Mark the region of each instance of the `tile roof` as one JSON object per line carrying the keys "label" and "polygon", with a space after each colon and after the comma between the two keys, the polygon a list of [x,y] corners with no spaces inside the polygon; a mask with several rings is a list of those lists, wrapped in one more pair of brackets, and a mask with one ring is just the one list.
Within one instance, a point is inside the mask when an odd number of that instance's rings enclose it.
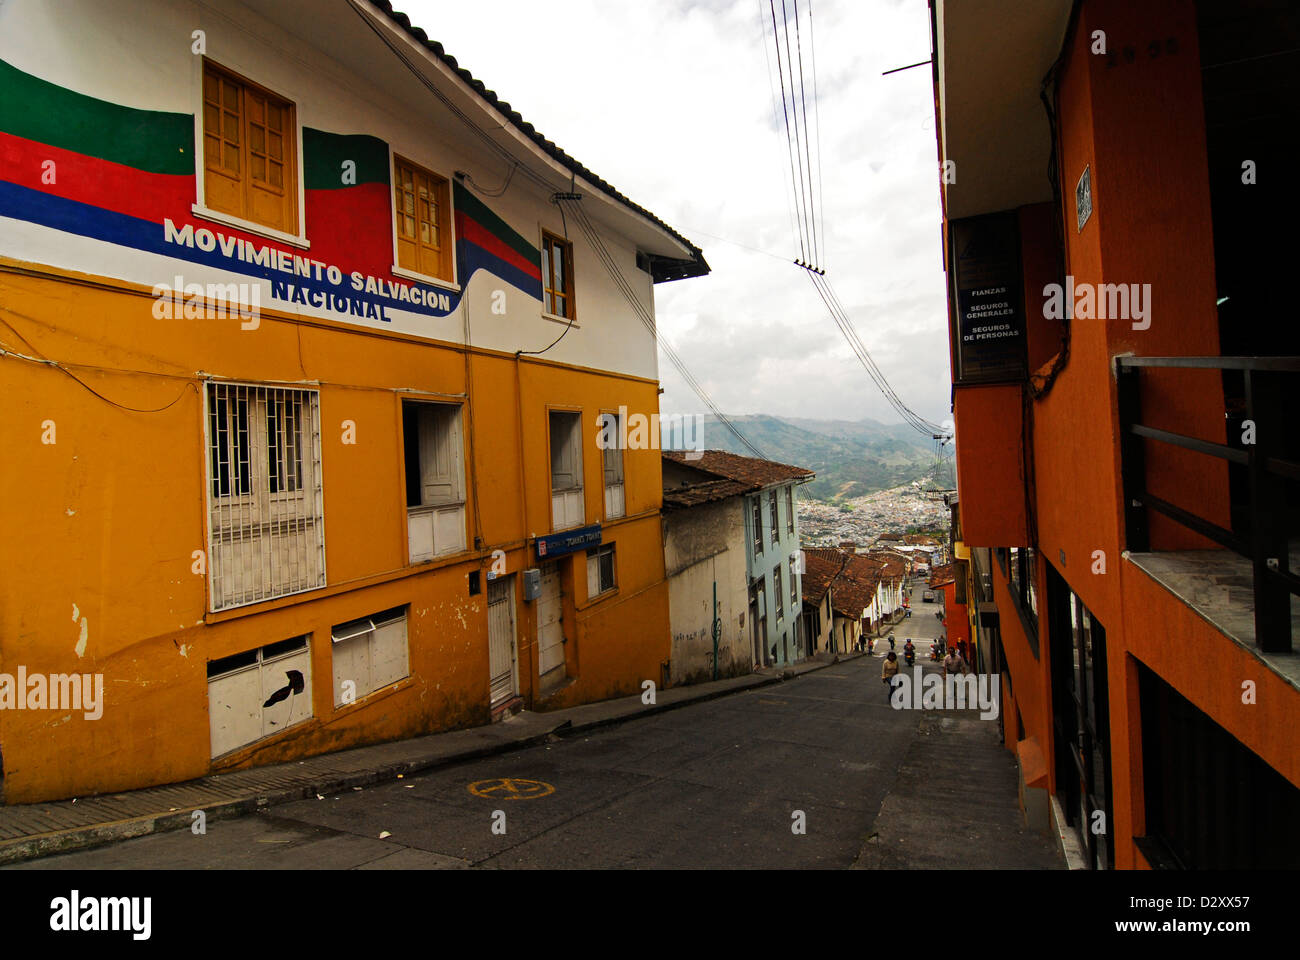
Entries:
{"label": "tile roof", "polygon": [[663,257],[651,257],[651,272],[656,282],[706,275],[711,271],[701,250],[651,212],[635,203],[546,138],[505,101],[459,65],[456,59],[446,52],[441,43],[430,39],[423,29],[414,25],[406,14],[394,10],[389,0],[370,0],[382,13],[440,60],[506,120],[538,146],[544,152],[563,166],[624,206],[655,224],[690,250],[690,259],[679,260]]}
{"label": "tile roof", "polygon": [[884,575],[892,579],[906,575],[911,566],[911,558],[905,556],[888,549],[872,549],[865,556],[878,560],[884,567]]}
{"label": "tile roof", "polygon": [[[825,596],[825,587],[830,586],[832,595],[832,609],[841,615],[855,619],[860,618],[863,609],[872,603],[882,579],[892,579],[902,575],[902,571],[892,572],[897,562],[867,555],[862,555],[831,548],[811,548],[803,551],[805,556],[804,584],[809,584],[810,573],[815,594],[810,594],[808,587],[804,589],[804,598],[819,601]],[[824,587],[822,583],[828,570],[835,570]]]}
{"label": "tile roof", "polygon": [[665,510],[691,507],[706,503],[719,501],[751,491],[751,485],[730,479],[719,479],[700,482],[677,488],[665,489],[663,493],[663,506]]}
{"label": "tile roof", "polygon": [[[815,476],[814,472],[804,468],[751,457],[746,457],[719,450],[699,451],[663,451],[664,458],[720,477],[749,484],[751,491],[786,481],[811,479]],[[688,452],[692,459],[687,458]]]}
{"label": "tile roof", "polygon": [[815,550],[804,550],[804,571],[801,577],[802,598],[806,601],[820,603],[825,597],[832,583],[842,568],[844,558],[833,551]]}
{"label": "tile roof", "polygon": [[861,617],[863,609],[869,606],[875,598],[881,579],[881,565],[867,557],[858,555],[845,555],[845,566],[835,583],[832,592],[832,608],[844,615],[857,619]]}
{"label": "tile roof", "polygon": [[928,586],[933,587],[940,586],[951,582],[955,582],[955,572],[954,565],[950,563],[934,568],[928,581]]}

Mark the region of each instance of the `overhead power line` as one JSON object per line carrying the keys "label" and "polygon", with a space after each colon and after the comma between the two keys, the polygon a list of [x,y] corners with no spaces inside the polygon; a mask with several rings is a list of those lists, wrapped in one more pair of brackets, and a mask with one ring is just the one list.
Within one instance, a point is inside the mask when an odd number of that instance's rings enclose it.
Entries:
{"label": "overhead power line", "polygon": [[[772,84],[775,121],[775,89],[781,90],[782,114],[791,178],[792,219],[797,228],[801,258],[793,262],[806,273],[835,324],[877,388],[906,424],[938,443],[949,435],[942,426],[920,416],[900,398],[866,347],[825,274],[824,212],[821,201],[822,189],[820,133],[812,2],[805,0],[805,14],[800,13],[799,0],[780,0],[781,12],[779,24],[776,12],[777,0],[768,0],[768,14],[772,27],[772,49],[775,53],[777,82]],[[805,75],[803,32],[802,22],[806,17],[809,42],[809,74]],[[809,78],[813,87],[813,110],[817,118],[810,130],[807,88]],[[791,47],[790,11],[794,20],[794,43]],[[763,26],[765,51],[767,28]],[[772,60],[768,57],[769,76]],[[814,178],[814,155],[817,173]]]}
{"label": "overhead power line", "polygon": [[636,293],[605,244],[603,239],[578,200],[565,196],[556,201],[570,213],[592,249],[620,292],[632,307],[634,312],[657,342],[660,349],[690,388],[702,401],[717,421],[757,458],[768,459],[762,450],[752,443],[720,409],[691,372],[670,342],[658,331],[653,317]]}

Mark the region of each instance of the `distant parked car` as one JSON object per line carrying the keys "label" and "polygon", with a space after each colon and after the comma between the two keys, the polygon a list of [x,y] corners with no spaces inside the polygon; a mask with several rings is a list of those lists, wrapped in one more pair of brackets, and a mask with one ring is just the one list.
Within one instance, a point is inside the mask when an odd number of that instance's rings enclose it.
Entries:
{"label": "distant parked car", "polygon": [[936,598],[935,591],[927,589],[923,594],[923,602],[935,602]]}

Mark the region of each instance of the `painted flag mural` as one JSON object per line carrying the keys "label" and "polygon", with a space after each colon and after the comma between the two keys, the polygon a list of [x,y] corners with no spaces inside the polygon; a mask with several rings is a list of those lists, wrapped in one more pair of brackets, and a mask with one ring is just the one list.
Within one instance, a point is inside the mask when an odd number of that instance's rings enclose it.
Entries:
{"label": "painted flag mural", "polygon": [[[265,280],[270,284],[271,299],[337,314],[372,325],[387,323],[389,310],[443,318],[460,304],[459,291],[393,275],[393,192],[389,144],[373,136],[302,128],[303,211],[307,249],[196,216],[192,209],[197,200],[193,114],[145,110],[112,103],[55,85],[0,60],[0,216],[140,251],[178,259]],[[541,302],[540,251],[459,183],[451,183],[458,282],[462,288],[482,269]]]}

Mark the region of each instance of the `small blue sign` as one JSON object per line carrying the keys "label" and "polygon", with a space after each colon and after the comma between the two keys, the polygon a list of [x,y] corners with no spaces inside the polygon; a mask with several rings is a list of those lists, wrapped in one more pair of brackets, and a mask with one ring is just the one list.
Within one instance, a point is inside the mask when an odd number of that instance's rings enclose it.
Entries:
{"label": "small blue sign", "polygon": [[536,538],[536,553],[539,560],[549,559],[600,545],[602,541],[602,533],[600,524],[594,525]]}

